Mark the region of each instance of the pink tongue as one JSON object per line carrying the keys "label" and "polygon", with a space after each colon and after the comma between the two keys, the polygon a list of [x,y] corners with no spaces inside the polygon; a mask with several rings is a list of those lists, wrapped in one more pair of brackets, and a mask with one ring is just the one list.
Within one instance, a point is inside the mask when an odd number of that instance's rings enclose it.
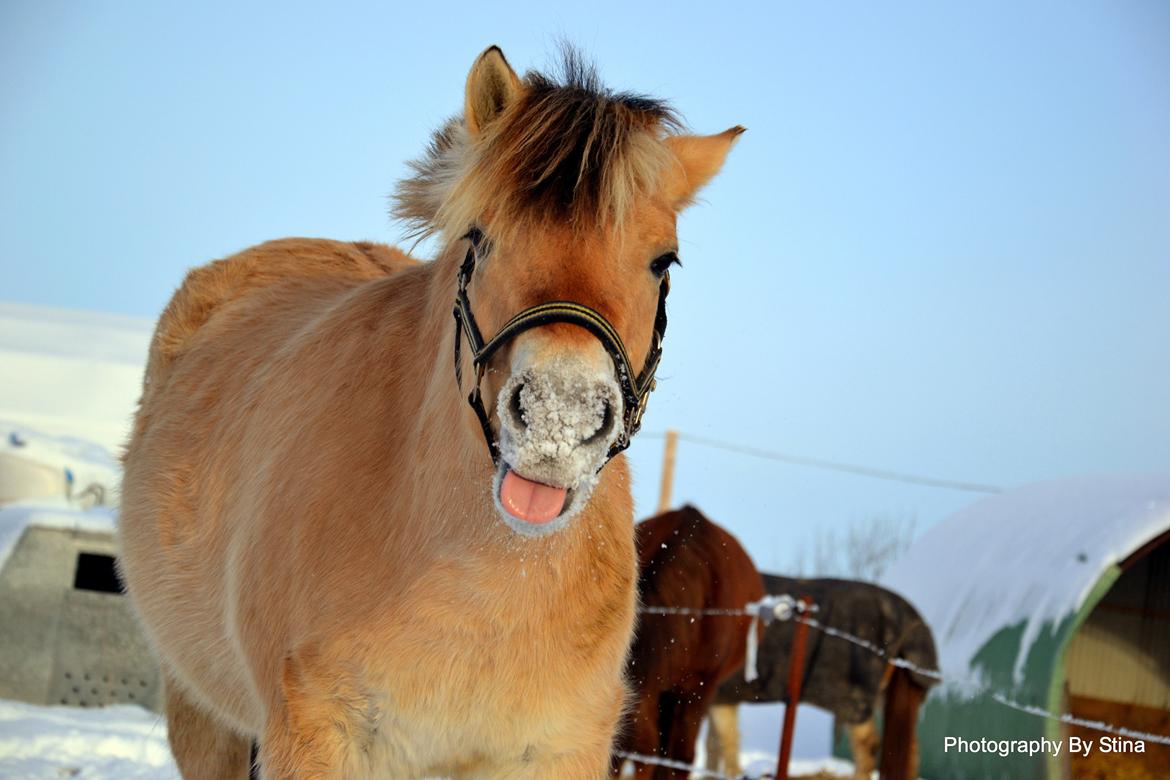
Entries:
{"label": "pink tongue", "polygon": [[525,479],[509,469],[503,478],[500,490],[500,500],[505,509],[514,517],[523,521],[536,524],[545,523],[557,517],[562,511],[567,491],[563,488],[558,488]]}

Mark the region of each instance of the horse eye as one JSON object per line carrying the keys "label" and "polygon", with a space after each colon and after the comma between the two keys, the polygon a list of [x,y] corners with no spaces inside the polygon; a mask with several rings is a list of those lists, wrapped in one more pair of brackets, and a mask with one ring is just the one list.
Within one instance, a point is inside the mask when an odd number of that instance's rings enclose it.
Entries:
{"label": "horse eye", "polygon": [[670,266],[676,264],[681,267],[681,262],[676,253],[670,252],[657,257],[649,266],[653,274],[658,277],[664,276]]}
{"label": "horse eye", "polygon": [[478,227],[472,226],[463,238],[470,241],[472,245],[477,247],[482,241],[484,236],[481,230]]}

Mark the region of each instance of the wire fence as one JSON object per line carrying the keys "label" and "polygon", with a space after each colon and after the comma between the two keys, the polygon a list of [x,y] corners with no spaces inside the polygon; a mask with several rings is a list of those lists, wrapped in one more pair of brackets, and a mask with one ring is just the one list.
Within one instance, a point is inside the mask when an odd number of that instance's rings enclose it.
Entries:
{"label": "wire fence", "polygon": [[[1069,713],[1054,713],[1042,707],[1020,703],[999,692],[991,690],[978,681],[944,676],[940,670],[923,668],[903,658],[891,657],[881,648],[870,641],[817,620],[813,615],[819,612],[819,606],[787,594],[767,596],[759,602],[752,602],[741,608],[698,608],[647,606],[639,607],[639,613],[655,615],[690,615],[694,617],[753,617],[749,643],[754,643],[757,621],[766,624],[788,620],[803,623],[827,636],[848,642],[881,658],[891,665],[940,682],[958,683],[967,691],[989,695],[991,700],[1007,708],[1037,717],[1087,729],[1157,744],[1170,746],[1170,736],[1138,731],[1102,722],[1079,718]],[[772,774],[731,776],[717,771],[656,756],[619,751],[615,754],[627,760],[690,772],[693,776],[716,778],[720,780],[767,780]]]}
{"label": "wire fence", "polygon": [[[863,465],[770,450],[682,432],[675,432],[678,440],[699,446],[797,466],[913,485],[986,494],[996,494],[1004,492],[1002,487],[969,481],[949,479],[910,473]],[[667,432],[645,431],[638,435],[643,439],[666,439]]]}

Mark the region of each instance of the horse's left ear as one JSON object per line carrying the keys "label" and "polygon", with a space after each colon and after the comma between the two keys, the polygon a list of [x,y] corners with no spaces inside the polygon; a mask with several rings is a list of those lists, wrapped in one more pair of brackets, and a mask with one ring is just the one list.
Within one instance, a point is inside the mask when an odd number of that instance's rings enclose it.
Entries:
{"label": "horse's left ear", "polygon": [[666,192],[678,210],[690,204],[698,191],[719,172],[732,146],[745,129],[741,126],[735,126],[721,133],[705,136],[681,135],[668,136],[664,141],[679,163],[672,172],[667,174]]}
{"label": "horse's left ear", "polygon": [[520,94],[522,87],[520,79],[508,63],[499,47],[491,46],[478,57],[469,74],[465,91],[465,124],[471,135],[476,135],[503,111],[506,106]]}

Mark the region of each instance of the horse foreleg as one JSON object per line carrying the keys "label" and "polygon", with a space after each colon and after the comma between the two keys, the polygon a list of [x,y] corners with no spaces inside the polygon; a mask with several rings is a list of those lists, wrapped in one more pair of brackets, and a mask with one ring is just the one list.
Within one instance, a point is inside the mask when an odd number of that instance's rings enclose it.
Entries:
{"label": "horse foreleg", "polygon": [[739,752],[738,707],[734,704],[714,704],[708,709],[707,767],[733,777],[740,775]]}
{"label": "horse foreleg", "polygon": [[877,758],[878,738],[876,725],[872,716],[871,718],[858,724],[851,724],[847,726],[854,767],[854,780],[869,780],[873,771],[877,766]]}
{"label": "horse foreleg", "polygon": [[248,780],[250,765],[251,740],[241,736],[223,725],[193,700],[169,674],[164,677],[165,705],[169,742],[177,765],[184,780]]}
{"label": "horse foreleg", "polygon": [[[646,690],[637,698],[623,725],[625,733],[618,743],[620,750],[647,755],[658,755],[660,742],[659,728],[661,700],[658,694]],[[653,776],[653,766],[633,761],[634,777],[638,780],[647,780]],[[627,760],[615,756],[611,770],[611,777],[618,777]]]}
{"label": "horse foreleg", "polygon": [[[353,677],[338,671],[340,664],[321,659],[310,653],[302,653],[285,659],[279,695],[270,706],[260,752],[261,777],[265,780],[339,780],[368,773],[368,754],[379,728],[380,712],[374,700],[364,691]],[[379,767],[390,777],[406,776],[411,771],[394,763]]]}
{"label": "horse foreleg", "polygon": [[610,776],[610,751],[608,745],[600,748],[592,748],[546,756],[538,756],[525,761],[523,765],[515,765],[486,771],[469,773],[458,776],[467,780],[544,780],[548,778],[580,778],[584,780],[602,780]]}
{"label": "horse foreleg", "polygon": [[[684,708],[682,701],[674,690],[660,692],[658,699],[655,741],[655,750],[650,754],[660,757],[678,760],[672,751],[674,735],[678,732],[678,723]],[[669,768],[655,765],[638,765],[635,777],[639,780],[667,780],[675,777],[685,780],[686,775],[676,773]]]}
{"label": "horse foreleg", "polygon": [[714,711],[714,706],[708,714],[708,725],[705,743],[706,760],[705,761],[706,769],[711,772],[721,772],[723,763],[721,739],[715,724]]}
{"label": "horse foreleg", "polygon": [[[695,754],[695,749],[702,721],[714,696],[714,689],[708,691],[681,691],[676,693],[676,698],[668,732],[662,735],[667,754],[671,759],[693,765]],[[677,780],[687,780],[689,773],[683,770],[664,769],[660,776]]]}
{"label": "horse foreleg", "polygon": [[622,762],[613,755],[615,724],[619,721],[625,708],[626,692],[624,686],[615,686],[612,696],[594,700],[592,707],[585,703],[576,714],[577,720],[570,731],[562,732],[546,741],[527,746],[519,758],[459,775],[459,779],[492,780],[544,780],[548,778],[580,778],[584,780],[601,780],[620,770]]}

